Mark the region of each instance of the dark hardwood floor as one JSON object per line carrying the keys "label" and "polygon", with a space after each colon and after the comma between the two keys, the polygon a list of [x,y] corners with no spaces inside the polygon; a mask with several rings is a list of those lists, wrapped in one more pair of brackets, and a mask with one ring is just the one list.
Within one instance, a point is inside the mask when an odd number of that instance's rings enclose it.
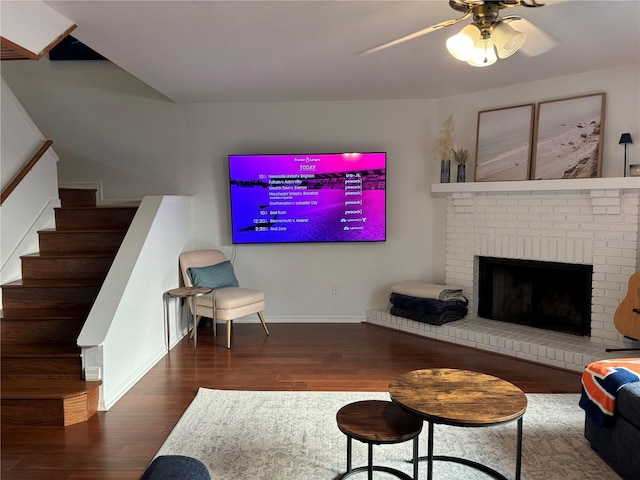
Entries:
{"label": "dark hardwood floor", "polygon": [[183,340],[119,401],[107,412],[98,412],[88,422],[67,427],[28,427],[2,426],[0,475],[3,480],[116,479],[122,480],[137,479],[190,403],[199,388],[253,390],[376,391],[386,391],[389,382],[393,377],[414,369],[440,367],[469,369],[497,376],[512,382],[528,393],[580,393],[580,375],[515,359],[422,338],[365,324],[268,324],[272,336],[266,337],[260,324],[239,324],[234,327],[232,350],[225,349],[224,325],[219,326],[218,346],[212,345],[211,329],[200,329],[197,358],[193,353],[192,345]]}

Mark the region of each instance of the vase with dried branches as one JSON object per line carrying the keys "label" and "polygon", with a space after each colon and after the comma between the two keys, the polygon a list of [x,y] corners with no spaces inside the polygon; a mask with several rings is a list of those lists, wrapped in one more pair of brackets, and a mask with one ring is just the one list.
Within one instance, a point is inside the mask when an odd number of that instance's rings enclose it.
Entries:
{"label": "vase with dried branches", "polygon": [[457,183],[464,183],[466,180],[466,163],[468,159],[469,154],[467,149],[461,148],[456,149],[452,149],[452,154],[453,158],[457,165]]}
{"label": "vase with dried branches", "polygon": [[437,139],[434,148],[434,152],[437,158],[440,162],[440,179],[441,183],[450,183],[450,169],[452,152],[456,137],[453,115],[449,115],[443,124],[443,127]]}

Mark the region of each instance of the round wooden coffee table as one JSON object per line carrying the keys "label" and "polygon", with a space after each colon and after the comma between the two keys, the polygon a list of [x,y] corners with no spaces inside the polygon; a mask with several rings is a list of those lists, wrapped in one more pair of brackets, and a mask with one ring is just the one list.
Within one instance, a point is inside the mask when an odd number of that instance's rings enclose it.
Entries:
{"label": "round wooden coffee table", "polygon": [[471,371],[444,368],[412,371],[395,378],[390,382],[389,391],[392,401],[428,422],[428,456],[420,458],[428,462],[427,479],[432,480],[434,460],[447,461],[463,464],[482,471],[495,479],[508,480],[504,475],[489,467],[474,461],[458,457],[433,455],[433,443],[434,423],[463,427],[488,427],[517,420],[516,480],[521,478],[522,438],[522,419],[527,407],[527,397],[519,388],[509,382],[493,376]]}

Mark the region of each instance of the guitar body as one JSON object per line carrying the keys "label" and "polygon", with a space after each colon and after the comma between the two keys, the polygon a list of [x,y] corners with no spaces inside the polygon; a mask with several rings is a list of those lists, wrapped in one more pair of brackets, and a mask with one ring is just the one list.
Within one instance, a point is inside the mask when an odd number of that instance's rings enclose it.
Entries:
{"label": "guitar body", "polygon": [[614,317],[614,324],[617,330],[623,335],[636,340],[640,339],[640,272],[636,272],[630,278],[628,286],[628,291],[626,296],[616,310]]}

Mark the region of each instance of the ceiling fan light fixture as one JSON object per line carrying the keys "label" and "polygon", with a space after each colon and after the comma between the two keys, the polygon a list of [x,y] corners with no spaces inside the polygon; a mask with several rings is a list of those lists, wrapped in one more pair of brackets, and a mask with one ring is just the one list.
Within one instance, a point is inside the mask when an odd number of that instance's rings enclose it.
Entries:
{"label": "ceiling fan light fixture", "polygon": [[517,52],[524,43],[526,39],[526,34],[515,29],[501,20],[493,29],[492,36],[497,52],[498,57],[502,59],[506,58]]}
{"label": "ceiling fan light fixture", "polygon": [[497,60],[494,44],[490,37],[486,39],[481,39],[476,42],[472,55],[467,62],[472,66],[483,67],[494,64]]}
{"label": "ceiling fan light fixture", "polygon": [[465,27],[457,34],[447,39],[446,46],[450,54],[457,59],[461,61],[468,61],[473,53],[474,47],[477,42],[480,38],[480,30],[475,25],[471,24]]}

